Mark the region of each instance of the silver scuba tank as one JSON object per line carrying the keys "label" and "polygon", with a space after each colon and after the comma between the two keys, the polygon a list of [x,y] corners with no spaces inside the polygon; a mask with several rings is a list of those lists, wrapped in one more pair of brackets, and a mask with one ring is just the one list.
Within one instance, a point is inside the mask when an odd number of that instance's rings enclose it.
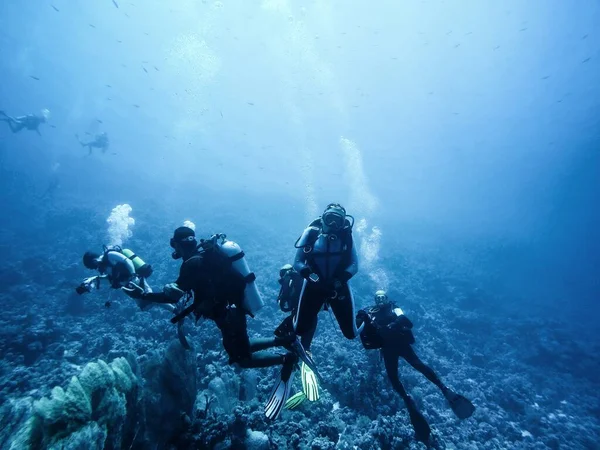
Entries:
{"label": "silver scuba tank", "polygon": [[229,259],[233,268],[244,277],[246,281],[246,285],[244,293],[244,299],[242,305],[246,311],[253,315],[264,306],[264,302],[257,288],[255,281],[255,275],[251,272],[246,260],[244,252],[237,243],[229,240],[224,240],[223,242],[217,245],[221,252],[223,252]]}

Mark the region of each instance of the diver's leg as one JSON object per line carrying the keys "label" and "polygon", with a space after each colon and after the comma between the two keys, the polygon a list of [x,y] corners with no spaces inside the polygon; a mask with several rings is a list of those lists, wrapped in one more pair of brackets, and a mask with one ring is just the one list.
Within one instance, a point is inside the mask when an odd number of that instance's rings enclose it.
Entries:
{"label": "diver's leg", "polygon": [[[229,364],[233,364],[237,363],[241,368],[252,368],[267,367],[284,364],[284,355],[252,355],[252,347],[247,332],[247,322],[245,312],[238,308],[229,308],[226,313],[225,316],[215,321],[222,334],[224,347],[229,356]],[[272,347],[274,345],[270,345],[264,348]]]}
{"label": "diver's leg", "polygon": [[342,332],[347,339],[353,339],[359,335],[362,328],[357,328],[355,320],[355,307],[352,292],[348,284],[344,284],[340,289],[337,297],[329,302]]}
{"label": "diver's leg", "polygon": [[252,353],[263,350],[275,347],[284,347],[289,345],[292,341],[294,336],[290,336],[280,337],[277,336],[273,338],[256,338],[250,339],[250,352]]}
{"label": "diver's leg", "polygon": [[301,342],[304,348],[307,352],[310,351],[310,347],[316,331],[318,320],[318,316],[316,316],[312,327],[305,333],[301,337]]}
{"label": "diver's leg", "polygon": [[293,313],[289,316],[287,316],[275,330],[274,333],[275,336],[282,337],[290,335],[295,333],[293,323],[294,315]]}
{"label": "diver's leg", "polygon": [[308,283],[305,281],[300,297],[293,323],[296,334],[302,337],[316,326],[317,315],[323,305],[322,291],[312,283]]}
{"label": "diver's leg", "polygon": [[19,121],[17,121],[14,119],[9,117],[7,121],[9,127],[13,133],[16,133],[20,131],[24,128],[24,124]]}
{"label": "diver's leg", "polygon": [[407,393],[399,379],[398,372],[398,356],[395,352],[387,350],[382,350],[386,371],[389,379],[394,389],[398,392],[405,402],[406,402],[409,397]]}
{"label": "diver's leg", "polygon": [[413,350],[412,346],[406,344],[406,348],[403,348],[401,355],[411,366],[421,373],[430,381],[438,387],[444,393],[448,389],[434,371],[430,367],[423,363]]}
{"label": "diver's leg", "polygon": [[387,374],[393,387],[401,396],[407,408],[412,425],[415,432],[416,439],[423,442],[428,442],[431,432],[429,425],[424,416],[419,411],[414,401],[407,393],[399,379],[398,374],[398,361],[399,357],[397,353],[389,350],[383,349],[382,352]]}

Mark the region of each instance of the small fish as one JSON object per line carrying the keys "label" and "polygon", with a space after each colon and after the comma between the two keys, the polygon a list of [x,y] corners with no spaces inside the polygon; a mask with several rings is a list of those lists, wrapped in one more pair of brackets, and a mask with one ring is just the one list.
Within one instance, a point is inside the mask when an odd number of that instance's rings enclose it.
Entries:
{"label": "small fish", "polygon": [[101,124],[103,124],[103,121],[99,119],[96,119],[97,122]]}
{"label": "small fish", "polygon": [[221,110],[220,113],[220,114],[223,119],[223,114]]}
{"label": "small fish", "polygon": [[591,57],[589,57],[585,59],[581,62],[584,63],[585,63],[591,60]]}
{"label": "small fish", "polygon": [[112,0],[113,5],[114,5],[118,10],[119,6],[116,1],[117,0]]}
{"label": "small fish", "polygon": [[145,32],[143,33],[147,36],[149,36],[149,33]]}
{"label": "small fish", "polygon": [[106,301],[104,305],[106,309],[107,308],[110,308],[112,303],[110,301]]}
{"label": "small fish", "polygon": [[37,81],[40,81],[40,78],[36,77],[37,76],[30,75],[30,79],[31,78]]}
{"label": "small fish", "polygon": [[50,127],[56,129],[56,126],[54,125],[49,125]]}
{"label": "small fish", "polygon": [[581,39],[583,40],[587,38],[588,36],[588,34],[585,34]]}
{"label": "small fish", "polygon": [[545,80],[546,80],[550,78],[550,76],[545,76],[540,79]]}
{"label": "small fish", "polygon": [[455,45],[454,44],[454,48],[458,48],[461,44],[459,43]]}
{"label": "small fish", "polygon": [[113,100],[109,97],[107,97],[106,100],[110,101]]}
{"label": "small fish", "polygon": [[248,105],[253,106],[254,106],[254,103],[251,102],[247,102]]}
{"label": "small fish", "polygon": [[122,43],[122,40],[117,40],[117,43]]}
{"label": "small fish", "polygon": [[133,104],[134,107],[139,108],[141,107],[137,104]]}
{"label": "small fish", "polygon": [[90,27],[95,29],[96,28],[93,24],[89,24],[89,28]]}
{"label": "small fish", "polygon": [[109,88],[113,88],[112,87],[110,84],[106,84],[105,87]]}
{"label": "small fish", "polygon": [[459,114],[460,113],[456,112],[451,113],[456,116],[459,115]]}
{"label": "small fish", "polygon": [[123,14],[128,18],[130,18],[130,16],[126,13]]}
{"label": "small fish", "polygon": [[154,71],[159,71],[159,69],[155,66],[152,67],[156,70]]}
{"label": "small fish", "polygon": [[529,28],[526,27],[521,29],[518,31],[522,32],[527,30]]}
{"label": "small fish", "polygon": [[57,12],[60,12],[60,10],[56,7],[53,5],[50,6]]}
{"label": "small fish", "polygon": [[145,73],[148,73],[147,69],[143,67],[142,67]]}
{"label": "small fish", "polygon": [[500,48],[500,46],[497,46],[493,48],[494,51]]}
{"label": "small fish", "polygon": [[142,61],[143,64],[147,64],[150,62],[148,61]]}
{"label": "small fish", "polygon": [[471,32],[466,33],[465,36],[467,36],[473,34],[472,30]]}
{"label": "small fish", "polygon": [[114,155],[118,155],[117,154],[116,152],[114,152],[110,154]]}
{"label": "small fish", "polygon": [[451,31],[450,31],[445,34],[448,35],[449,35],[453,32]]}

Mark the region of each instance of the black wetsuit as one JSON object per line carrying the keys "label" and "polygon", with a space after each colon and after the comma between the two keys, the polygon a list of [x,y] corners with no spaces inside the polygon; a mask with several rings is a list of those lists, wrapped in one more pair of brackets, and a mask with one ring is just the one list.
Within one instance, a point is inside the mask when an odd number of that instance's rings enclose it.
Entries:
{"label": "black wetsuit", "polygon": [[[237,363],[242,367],[266,367],[282,364],[284,360],[283,355],[255,355],[254,352],[277,346],[283,346],[289,343],[289,339],[280,338],[256,339],[250,340],[247,333],[246,311],[242,309],[246,281],[244,277],[230,267],[224,268],[209,252],[196,254],[184,261],[180,269],[180,274],[176,282],[177,286],[186,293],[193,293],[194,303],[194,314],[198,317],[202,316],[213,320],[221,332],[224,347],[229,356],[229,364]],[[177,303],[162,293],[145,294],[142,299],[160,303]]]}
{"label": "black wetsuit", "polygon": [[[302,337],[310,333],[316,326],[318,312],[326,305],[330,306],[345,337],[353,340],[359,333],[355,321],[355,315],[353,295],[348,282],[358,271],[358,259],[352,236],[351,230],[348,221],[345,228],[336,234],[323,234],[319,219],[316,219],[305,231],[299,243],[293,268],[305,279],[294,321],[294,327],[297,334]],[[316,274],[320,278],[315,282],[309,279],[311,274]]]}
{"label": "black wetsuit", "polygon": [[[304,282],[304,279],[295,270],[291,269],[284,275],[278,281],[281,286],[277,301],[282,312],[292,312],[289,316],[285,318],[275,331],[275,335],[282,337],[294,332],[293,319],[296,314],[298,305]],[[317,320],[314,321],[314,326],[301,336],[301,342],[305,350],[310,350],[310,346],[316,330]]]}
{"label": "black wetsuit", "polygon": [[443,391],[447,389],[432,369],[421,361],[412,348],[415,341],[412,331],[413,324],[392,302],[381,305],[376,305],[359,314],[359,318],[365,319],[365,326],[361,333],[361,339],[366,349],[381,349],[385,364],[387,374],[395,390],[401,395],[405,402],[409,401],[409,397],[398,376],[398,362],[400,357],[404,358],[407,362]]}

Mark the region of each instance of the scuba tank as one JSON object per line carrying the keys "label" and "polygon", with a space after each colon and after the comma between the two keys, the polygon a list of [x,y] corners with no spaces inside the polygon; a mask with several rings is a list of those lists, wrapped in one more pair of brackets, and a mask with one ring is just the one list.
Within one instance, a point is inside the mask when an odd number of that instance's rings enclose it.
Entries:
{"label": "scuba tank", "polygon": [[133,264],[135,268],[135,272],[142,277],[146,278],[151,276],[153,272],[151,265],[147,264],[137,255],[133,251],[129,249],[122,249],[121,253],[129,259]]}
{"label": "scuba tank", "polygon": [[259,293],[255,281],[256,277],[254,273],[250,271],[249,267],[245,258],[245,254],[237,243],[226,239],[226,235],[216,235],[222,239],[221,244],[213,240],[213,244],[221,253],[227,257],[230,262],[233,269],[244,277],[246,284],[242,306],[252,316],[264,306],[264,302]]}

